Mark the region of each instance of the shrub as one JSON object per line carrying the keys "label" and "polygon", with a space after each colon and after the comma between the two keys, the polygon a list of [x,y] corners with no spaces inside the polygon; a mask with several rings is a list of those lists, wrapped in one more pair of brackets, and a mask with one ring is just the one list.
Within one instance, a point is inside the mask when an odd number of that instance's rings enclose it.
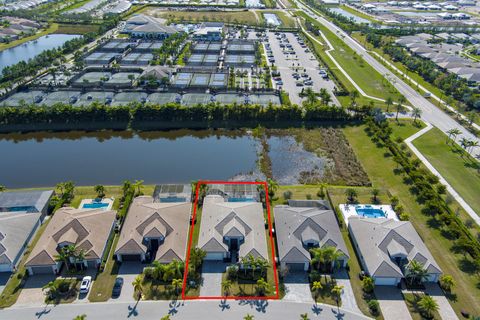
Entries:
{"label": "shrub", "polygon": [[403,213],[399,215],[399,219],[402,221],[408,221],[410,219],[410,215],[407,213],[403,212]]}
{"label": "shrub", "polygon": [[369,300],[367,304],[369,308],[369,309],[372,313],[373,314],[377,314],[379,311],[379,304],[377,300]]}
{"label": "shrub", "polygon": [[362,285],[363,291],[367,293],[371,293],[373,291],[374,287],[374,282],[372,278],[367,276],[365,276],[362,281]]}
{"label": "shrub", "polygon": [[306,197],[307,200],[311,200],[312,199],[312,195],[311,194],[307,194]]}
{"label": "shrub", "polygon": [[227,275],[228,279],[232,280],[237,278],[239,269],[238,266],[229,266],[227,269]]}
{"label": "shrub", "polygon": [[395,208],[395,212],[400,216],[403,212],[404,214],[404,207],[402,205],[398,205]]}
{"label": "shrub", "polygon": [[293,194],[290,190],[288,190],[284,192],[283,195],[284,199],[287,200],[291,199],[291,198]]}
{"label": "shrub", "polygon": [[444,185],[438,185],[437,188],[437,192],[440,194],[445,194],[446,192],[446,186]]}

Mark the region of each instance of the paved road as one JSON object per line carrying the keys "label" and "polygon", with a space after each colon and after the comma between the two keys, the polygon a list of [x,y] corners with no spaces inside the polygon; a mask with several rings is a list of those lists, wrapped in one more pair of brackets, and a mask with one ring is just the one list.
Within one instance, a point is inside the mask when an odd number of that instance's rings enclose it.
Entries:
{"label": "paved road", "polygon": [[266,319],[270,320],[279,319],[299,319],[301,314],[308,313],[309,319],[313,320],[317,319],[328,320],[341,319],[345,320],[362,319],[370,319],[365,316],[331,306],[320,304],[316,305],[312,304],[281,301],[228,301],[224,304],[220,301],[187,301],[183,302],[159,301],[141,301],[134,310],[134,303],[119,302],[115,303],[101,303],[30,307],[24,308],[11,308],[0,310],[0,319],[43,320],[59,320],[72,319],[77,315],[86,314],[88,320],[132,319],[141,320],[148,319],[157,320],[167,314],[172,314],[172,319],[193,320],[203,319],[216,320],[222,320],[227,319],[240,320],[247,314],[253,315],[256,320]]}
{"label": "paved road", "polygon": [[[422,119],[430,123],[441,130],[445,133],[452,128],[457,128],[463,133],[457,141],[463,137],[480,143],[480,139],[477,138],[461,125],[448,115],[426,99],[368,53],[364,47],[357,42],[341,29],[298,1],[296,1],[299,8],[304,10],[307,14],[313,18],[333,32],[342,36],[338,39],[342,40],[358,54],[362,56],[366,62],[372,66],[375,70],[386,77],[395,87],[409,102],[412,106],[416,106],[422,110]],[[472,151],[473,155],[480,155],[480,147]]]}

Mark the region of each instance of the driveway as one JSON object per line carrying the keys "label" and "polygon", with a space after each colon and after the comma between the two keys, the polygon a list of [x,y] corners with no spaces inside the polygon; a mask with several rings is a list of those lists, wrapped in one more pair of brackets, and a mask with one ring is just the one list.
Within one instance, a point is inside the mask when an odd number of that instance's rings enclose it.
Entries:
{"label": "driveway", "polygon": [[137,276],[142,272],[145,265],[139,262],[122,262],[122,263],[119,269],[118,276],[124,278],[124,283],[119,297],[115,298],[111,298],[110,301],[131,302],[135,301],[133,288],[132,283]]}
{"label": "driveway", "polygon": [[378,301],[383,315],[385,320],[396,320],[400,319],[405,320],[412,319],[409,312],[400,289],[396,287],[392,286],[376,286],[374,290],[376,297]]}
{"label": "driveway", "polygon": [[5,286],[9,279],[12,274],[13,273],[8,272],[2,273],[4,272],[0,273],[0,294],[2,293],[5,287]]}
{"label": "driveway", "polygon": [[221,289],[222,275],[226,270],[227,265],[225,263],[217,261],[204,261],[202,265],[202,282],[200,290],[200,297],[210,297],[214,296],[217,297],[221,296]]}
{"label": "driveway", "polygon": [[343,286],[343,291],[341,295],[342,307],[343,308],[354,312],[361,313],[361,311],[358,306],[353,291],[351,284],[350,279],[345,269],[337,271],[334,275],[337,285]]}
{"label": "driveway", "polygon": [[19,296],[15,305],[18,306],[39,305],[43,305],[45,301],[45,295],[42,288],[51,281],[55,280],[56,276],[52,274],[44,275],[39,274],[28,277],[22,290],[21,291]]}
{"label": "driveway", "polygon": [[311,303],[315,303],[311,293],[308,278],[306,272],[292,272],[287,275],[284,279],[285,293],[283,300],[296,302]]}
{"label": "driveway", "polygon": [[446,297],[441,289],[437,283],[425,283],[426,293],[430,295],[437,303],[439,307],[438,312],[442,319],[446,319],[451,320],[458,319],[458,318]]}

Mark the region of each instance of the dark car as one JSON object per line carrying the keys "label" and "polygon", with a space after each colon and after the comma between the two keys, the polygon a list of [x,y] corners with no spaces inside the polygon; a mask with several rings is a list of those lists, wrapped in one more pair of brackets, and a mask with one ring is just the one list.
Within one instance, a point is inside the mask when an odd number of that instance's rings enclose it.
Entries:
{"label": "dark car", "polygon": [[123,286],[124,280],[123,278],[119,277],[117,277],[115,281],[115,283],[113,287],[112,293],[112,297],[119,297]]}

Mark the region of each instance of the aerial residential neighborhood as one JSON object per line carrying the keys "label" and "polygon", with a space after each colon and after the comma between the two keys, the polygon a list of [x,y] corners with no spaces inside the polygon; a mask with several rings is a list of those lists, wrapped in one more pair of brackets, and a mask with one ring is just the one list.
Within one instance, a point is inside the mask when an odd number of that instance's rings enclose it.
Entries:
{"label": "aerial residential neighborhood", "polygon": [[280,319],[477,320],[480,316],[480,3],[475,0],[417,1],[349,0],[0,0],[0,319],[90,320],[121,319],[201,320],[211,319],[266,320]]}

